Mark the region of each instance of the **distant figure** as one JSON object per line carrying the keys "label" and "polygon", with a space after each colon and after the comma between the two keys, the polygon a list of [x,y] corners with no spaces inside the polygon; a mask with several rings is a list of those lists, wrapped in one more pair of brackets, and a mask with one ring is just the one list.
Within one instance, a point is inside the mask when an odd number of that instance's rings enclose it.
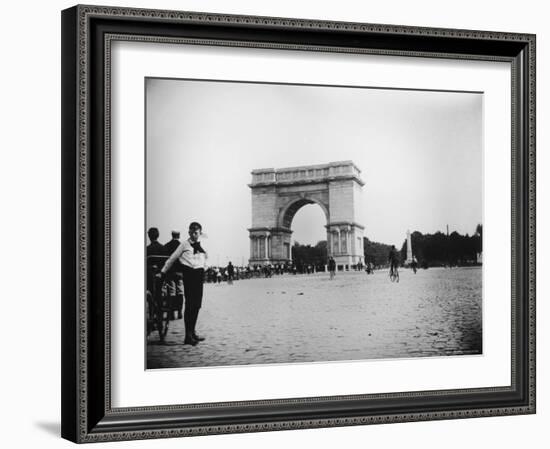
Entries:
{"label": "distant figure", "polygon": [[[172,308],[171,319],[175,319],[174,313],[177,309],[178,315],[178,319],[182,319],[184,293],[182,269],[177,260],[167,273],[166,280],[168,300]],[[180,232],[174,230],[172,233],[172,239],[164,245],[164,249],[166,257],[170,257],[175,250],[180,246]]]}
{"label": "distant figure", "polygon": [[392,282],[394,280],[399,280],[398,270],[399,258],[397,252],[397,251],[394,245],[392,245],[392,247],[389,253],[388,260],[390,264],[390,278],[392,278]]}
{"label": "distant figure", "polygon": [[202,247],[199,240],[202,233],[202,226],[196,222],[192,222],[189,226],[189,238],[181,243],[168,259],[161,270],[161,274],[165,275],[177,259],[183,268],[183,278],[185,301],[184,321],[185,323],[185,337],[184,344],[197,345],[199,341],[203,341],[204,337],[197,335],[196,331],[196,327],[199,311],[202,305],[204,278],[204,272],[206,267],[207,253]]}
{"label": "distant figure", "polygon": [[180,244],[180,232],[178,231],[173,230],[171,234],[172,235],[172,239],[164,245],[164,247],[166,255],[170,256],[177,248]]}
{"label": "distant figure", "polygon": [[164,246],[158,242],[159,234],[159,230],[155,227],[151,227],[148,231],[148,236],[150,240],[150,244],[147,247],[146,252],[147,256],[160,256],[164,255]]}
{"label": "distant figure", "polygon": [[228,276],[227,281],[228,284],[231,285],[233,284],[233,279],[235,272],[234,266],[233,266],[231,261],[230,260],[226,269],[227,275]]}
{"label": "distant figure", "polygon": [[328,268],[330,276],[330,280],[331,280],[335,277],[336,265],[335,261],[332,256],[331,258],[330,256],[328,263]]}
{"label": "distant figure", "polygon": [[413,270],[414,274],[416,274],[418,266],[418,262],[415,256],[413,255],[411,263],[411,267]]}
{"label": "distant figure", "polygon": [[147,290],[152,294],[154,294],[154,288],[155,284],[154,279],[155,274],[164,262],[164,246],[158,242],[159,234],[159,230],[155,227],[151,227],[147,232],[150,242],[146,249],[146,257],[147,277],[146,282]]}

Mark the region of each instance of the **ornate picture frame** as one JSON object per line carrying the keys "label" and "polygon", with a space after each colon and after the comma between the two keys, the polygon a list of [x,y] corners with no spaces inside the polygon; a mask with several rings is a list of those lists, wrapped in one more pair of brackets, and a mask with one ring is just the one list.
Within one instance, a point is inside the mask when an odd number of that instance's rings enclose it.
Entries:
{"label": "ornate picture frame", "polygon": [[[241,16],[79,5],[62,12],[62,437],[75,442],[92,442],[371,424],[535,413],[535,35],[523,34],[247,16]],[[111,184],[116,174],[111,172],[111,45],[118,41],[132,41],[159,45],[184,43],[200,46],[234,47],[346,54],[428,58],[468,61],[498,61],[508,63],[511,69],[511,247],[511,344],[510,385],[489,387],[306,397],[127,407],[112,407],[111,300]]]}

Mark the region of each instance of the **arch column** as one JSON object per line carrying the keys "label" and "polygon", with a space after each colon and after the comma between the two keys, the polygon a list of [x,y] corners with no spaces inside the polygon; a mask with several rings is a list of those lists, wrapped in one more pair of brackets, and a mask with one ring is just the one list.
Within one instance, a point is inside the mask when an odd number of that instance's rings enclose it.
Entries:
{"label": "arch column", "polygon": [[333,242],[332,233],[329,228],[328,230],[327,228],[327,257],[331,257],[333,254]]}
{"label": "arch column", "polygon": [[348,235],[347,228],[343,227],[345,228],[340,229],[341,237],[341,249],[340,254],[347,254],[349,250],[347,242],[348,238]]}
{"label": "arch column", "polygon": [[250,264],[264,264],[266,261],[273,264],[278,263],[285,263],[291,260],[290,250],[291,230],[283,228],[253,228],[249,229],[250,235],[251,248],[254,248],[251,252]]}
{"label": "arch column", "polygon": [[251,259],[255,258],[256,250],[256,241],[255,237],[251,236],[250,235],[251,253]]}
{"label": "arch column", "polygon": [[259,253],[258,256],[259,259],[265,259],[266,257],[266,236],[264,235],[259,237],[260,247]]}
{"label": "arch column", "polygon": [[347,246],[348,262],[348,266],[351,271],[351,266],[353,263],[352,253],[353,255],[355,253],[354,248],[352,245],[352,234],[351,227],[348,226],[347,229],[346,233],[347,239]]}

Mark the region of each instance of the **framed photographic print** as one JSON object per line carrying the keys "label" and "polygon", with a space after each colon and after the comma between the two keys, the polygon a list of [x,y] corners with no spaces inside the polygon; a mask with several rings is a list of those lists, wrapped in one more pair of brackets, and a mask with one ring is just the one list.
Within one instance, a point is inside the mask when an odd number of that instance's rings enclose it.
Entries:
{"label": "framed photographic print", "polygon": [[91,6],[76,6],[62,12],[62,182],[63,190],[62,335],[62,436],[76,443],[535,413],[535,35]]}

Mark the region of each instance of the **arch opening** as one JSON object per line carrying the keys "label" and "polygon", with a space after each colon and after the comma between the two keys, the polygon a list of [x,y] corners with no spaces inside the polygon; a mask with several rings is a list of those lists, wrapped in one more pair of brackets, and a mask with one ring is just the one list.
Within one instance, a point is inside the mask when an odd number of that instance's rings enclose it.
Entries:
{"label": "arch opening", "polygon": [[313,201],[300,206],[289,220],[288,227],[292,232],[292,244],[298,243],[302,245],[308,245],[315,246],[321,241],[326,241],[326,231],[327,219],[321,207]]}
{"label": "arch opening", "polygon": [[321,210],[324,216],[324,224],[328,224],[329,220],[328,212],[325,205],[319,202],[309,198],[302,198],[297,200],[286,206],[284,210],[280,221],[282,227],[290,229],[293,222],[295,216],[304,206],[313,205],[317,205]]}
{"label": "arch opening", "polygon": [[319,204],[312,202],[300,206],[294,213],[289,224],[291,232],[291,259],[298,272],[302,273],[304,272],[311,273],[326,270],[327,258],[327,234],[326,232],[327,218]]}

